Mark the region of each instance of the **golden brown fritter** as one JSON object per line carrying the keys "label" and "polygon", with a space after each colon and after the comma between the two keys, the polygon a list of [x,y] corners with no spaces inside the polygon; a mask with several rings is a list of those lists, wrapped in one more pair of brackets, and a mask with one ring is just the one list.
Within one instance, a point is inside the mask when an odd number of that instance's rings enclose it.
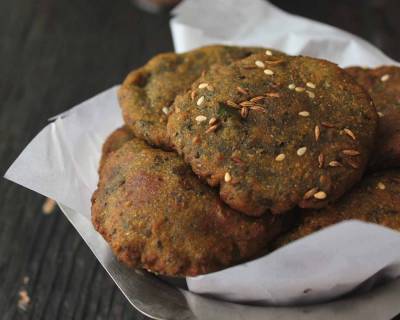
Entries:
{"label": "golden brown fritter", "polygon": [[320,210],[302,210],[300,215],[301,219],[300,223],[296,228],[279,238],[276,242],[274,246],[279,247],[317,231],[330,225],[346,220],[353,219],[380,224],[393,229],[400,231],[400,170],[395,171],[389,171],[377,172],[366,177],[350,192],[344,196],[336,203]]}
{"label": "golden brown fritter", "polygon": [[[256,54],[227,66],[215,65],[192,85],[191,91],[176,98],[173,106],[174,110],[168,118],[168,133],[175,149],[182,154],[197,175],[207,180],[211,186],[220,186],[220,197],[231,207],[248,215],[259,216],[267,212],[283,213],[298,205],[304,208],[320,208],[334,201],[360,179],[370,155],[376,133],[377,117],[375,109],[368,95],[345,71],[327,61],[300,56],[296,57]],[[214,90],[207,90],[206,86],[211,86]]]}
{"label": "golden brown fritter", "polygon": [[189,89],[193,81],[195,80],[214,63],[227,64],[231,62],[245,57],[255,52],[264,51],[266,49],[256,48],[235,47],[216,45],[204,47],[181,54],[169,53],[160,54],[151,59],[145,66],[131,72],[124,81],[119,91],[119,99],[125,122],[129,125],[135,136],[144,140],[152,145],[169,148],[169,143],[166,133],[166,123],[170,108],[177,94],[181,93]]}
{"label": "golden brown fritter", "polygon": [[134,137],[117,150],[108,154],[101,169],[98,187],[92,198],[92,222],[96,229],[108,242],[119,260],[131,267],[140,267],[154,272],[171,276],[193,276],[218,270],[230,266],[259,255],[282,230],[284,224],[281,217],[271,216],[260,218],[251,218],[234,211],[220,201],[217,193],[199,180],[177,154],[152,148]]}
{"label": "golden brown fritter", "polygon": [[114,131],[106,140],[103,145],[102,150],[102,155],[99,168],[101,169],[103,166],[107,157],[113,152],[117,150],[126,142],[132,139],[133,135],[129,128],[127,126],[123,126]]}
{"label": "golden brown fritter", "polygon": [[358,67],[352,67],[346,69],[356,80],[359,84],[363,86],[370,95],[375,105],[379,116],[378,135],[377,144],[370,165],[374,169],[396,167],[400,167],[400,68],[395,66],[384,66],[374,69],[366,69]]}

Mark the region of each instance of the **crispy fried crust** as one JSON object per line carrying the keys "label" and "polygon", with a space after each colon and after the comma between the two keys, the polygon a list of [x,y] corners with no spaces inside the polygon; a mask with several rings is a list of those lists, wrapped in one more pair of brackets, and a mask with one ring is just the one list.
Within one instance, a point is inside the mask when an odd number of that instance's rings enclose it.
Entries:
{"label": "crispy fried crust", "polygon": [[256,48],[233,47],[225,46],[215,45],[197,49],[183,54],[168,53],[160,54],[151,59],[145,66],[131,72],[124,81],[119,91],[119,99],[125,122],[129,125],[135,136],[143,139],[151,145],[160,146],[169,149],[169,141],[166,134],[166,126],[167,116],[169,109],[177,94],[181,93],[189,89],[192,82],[200,76],[202,72],[206,70],[214,63],[227,64],[235,60],[243,58],[257,51],[263,51],[266,49]]}
{"label": "crispy fried crust", "polygon": [[140,267],[154,272],[171,276],[193,276],[218,270],[230,266],[261,254],[271,241],[282,231],[283,223],[281,217],[250,218],[232,210],[220,201],[217,193],[198,179],[176,153],[154,149],[135,138],[118,149],[108,154],[101,169],[98,187],[92,198],[92,222],[96,229],[108,242],[119,260],[131,267]]}
{"label": "crispy fried crust", "polygon": [[400,167],[400,68],[395,66],[384,66],[374,69],[365,69],[358,67],[352,67],[346,69],[356,80],[359,84],[363,86],[373,99],[375,105],[379,115],[378,138],[375,152],[371,160],[370,167],[375,170],[385,168]]}
{"label": "crispy fried crust", "polygon": [[111,153],[117,150],[126,142],[132,139],[133,135],[129,128],[127,126],[123,126],[113,132],[106,140],[103,145],[102,150],[102,156],[100,162],[99,171],[104,165],[105,161]]}
{"label": "crispy fried crust", "polygon": [[391,171],[377,172],[363,179],[355,188],[336,203],[320,210],[303,210],[300,216],[302,221],[295,229],[280,237],[273,246],[279,247],[310,234],[330,225],[346,220],[353,219],[380,224],[393,229],[400,231],[400,170],[396,171]]}
{"label": "crispy fried crust", "polygon": [[[192,85],[192,91],[177,97],[173,105],[174,111],[168,119],[168,133],[175,149],[191,164],[193,171],[213,186],[220,186],[220,197],[233,208],[249,215],[258,216],[268,212],[283,213],[298,205],[304,208],[320,208],[337,199],[356,182],[360,179],[370,155],[376,134],[377,116],[371,100],[362,88],[344,71],[330,62],[311,58],[256,54],[227,66],[215,66]],[[199,89],[201,82],[211,85],[213,90]]]}

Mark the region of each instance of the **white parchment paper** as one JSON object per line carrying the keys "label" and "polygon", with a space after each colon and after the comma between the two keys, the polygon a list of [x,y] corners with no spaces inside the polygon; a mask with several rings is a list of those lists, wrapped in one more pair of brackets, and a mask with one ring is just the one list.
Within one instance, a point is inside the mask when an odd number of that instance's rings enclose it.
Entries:
{"label": "white parchment paper", "polygon": [[[257,260],[208,275],[187,279],[190,291],[212,295],[225,300],[276,305],[310,303],[331,299],[361,287],[365,287],[384,278],[393,278],[400,275],[400,233],[376,225],[350,221],[333,226],[293,243]],[[187,0],[176,9],[171,25],[175,47],[179,52],[202,45],[213,43],[268,46],[293,54],[302,54],[329,59],[343,66],[358,64],[372,66],[397,63],[363,40],[338,29],[288,14],[261,0]],[[102,143],[108,134],[121,125],[122,121],[114,87],[58,116],[34,138],[6,173],[5,177],[28,188],[51,198],[90,219],[90,197],[97,184],[97,169]]]}

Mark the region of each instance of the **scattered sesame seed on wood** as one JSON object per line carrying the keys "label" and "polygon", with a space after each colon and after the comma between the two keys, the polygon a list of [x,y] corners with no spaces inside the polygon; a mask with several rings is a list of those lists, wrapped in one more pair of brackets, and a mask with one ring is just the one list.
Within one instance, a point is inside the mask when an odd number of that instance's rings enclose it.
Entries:
{"label": "scattered sesame seed on wood", "polygon": [[377,112],[378,116],[381,118],[385,115],[381,112]]}
{"label": "scattered sesame seed on wood", "polygon": [[304,92],[305,90],[305,88],[301,87],[296,87],[293,89],[297,92]]}
{"label": "scattered sesame seed on wood", "polygon": [[251,97],[250,102],[257,102],[266,98],[263,96],[257,96],[252,98]]}
{"label": "scattered sesame seed on wood", "polygon": [[296,87],[296,85],[292,83],[293,84],[289,84],[288,87],[290,90],[294,90]]}
{"label": "scattered sesame seed on wood", "polygon": [[306,85],[308,87],[314,89],[316,88],[316,85],[315,84],[311,82],[307,82]]}
{"label": "scattered sesame seed on wood", "polygon": [[282,154],[277,155],[275,159],[275,160],[279,162],[284,160],[285,158],[285,154],[281,153]]}
{"label": "scattered sesame seed on wood", "polygon": [[266,50],[265,53],[267,56],[272,56],[273,55],[271,51],[270,50]]}
{"label": "scattered sesame seed on wood", "polygon": [[50,198],[46,198],[42,206],[42,210],[44,214],[48,215],[52,213],[55,210],[56,204],[55,200],[54,200]]}
{"label": "scattered sesame seed on wood", "polygon": [[326,199],[327,195],[324,191],[321,191],[317,192],[313,195],[315,199],[321,200]]}
{"label": "scattered sesame seed on wood", "polygon": [[17,303],[18,308],[24,311],[26,311],[31,301],[29,296],[26,290],[22,290],[20,291],[19,292],[19,296],[18,305]]}
{"label": "scattered sesame seed on wood", "polygon": [[229,182],[233,179],[232,178],[229,172],[226,172],[224,176],[224,180],[225,182]]}
{"label": "scattered sesame seed on wood", "polygon": [[196,104],[199,106],[202,105],[203,101],[204,103],[205,98],[206,97],[202,96],[197,100]]}
{"label": "scattered sesame seed on wood", "polygon": [[254,110],[253,111],[266,113],[266,111],[263,107],[256,105],[252,105],[250,108],[250,110]]}

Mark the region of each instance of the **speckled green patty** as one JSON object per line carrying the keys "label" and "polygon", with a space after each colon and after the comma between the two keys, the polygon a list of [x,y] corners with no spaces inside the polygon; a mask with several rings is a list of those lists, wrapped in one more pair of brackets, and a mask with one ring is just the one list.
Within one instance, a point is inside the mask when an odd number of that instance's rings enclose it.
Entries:
{"label": "speckled green patty", "polygon": [[177,94],[181,93],[189,89],[193,81],[195,80],[214,63],[227,64],[235,60],[243,58],[255,52],[265,51],[265,49],[257,48],[233,47],[227,46],[215,45],[197,49],[183,54],[168,53],[160,54],[151,59],[145,66],[131,72],[124,81],[119,92],[119,99],[123,114],[124,119],[126,123],[137,137],[147,141],[150,145],[169,147],[169,143],[166,133],[166,122],[170,106],[173,102]]}
{"label": "speckled green patty", "polygon": [[400,170],[390,171],[377,172],[364,178],[355,188],[344,196],[336,203],[320,210],[302,210],[300,215],[301,221],[299,225],[291,231],[279,238],[273,246],[278,247],[308,235],[330,225],[346,220],[353,219],[380,224],[393,229],[400,231]]}
{"label": "speckled green patty", "polygon": [[[117,258],[130,267],[144,268],[157,273],[173,276],[192,276],[218,270],[241,262],[261,254],[271,242],[282,230],[284,223],[281,217],[271,216],[260,218],[251,218],[234,211],[220,201],[217,193],[198,179],[180,157],[174,153],[151,148],[138,139],[134,138],[118,149],[104,155],[104,164],[101,168],[98,188],[92,198],[92,222],[96,229],[109,243]],[[115,146],[119,144],[109,140],[121,137],[119,133],[109,138],[107,144]]]}
{"label": "speckled green patty", "polygon": [[[182,154],[197,175],[207,180],[211,186],[220,186],[220,197],[233,208],[249,215],[258,216],[268,212],[283,213],[298,205],[304,208],[320,208],[337,199],[356,182],[360,179],[367,163],[376,136],[377,116],[372,101],[362,88],[343,70],[330,62],[301,56],[296,57],[256,54],[227,66],[215,65],[198,80],[194,82],[190,91],[177,97],[173,105],[174,112],[168,118],[168,133],[175,149]],[[214,90],[207,90],[206,86],[211,86]]]}
{"label": "speckled green patty", "polygon": [[377,169],[395,167],[400,167],[400,68],[395,66],[385,66],[374,69],[366,69],[358,67],[352,67],[346,69],[356,80],[359,84],[363,86],[370,95],[375,105],[379,115],[378,137],[376,147],[370,165],[373,169]]}

